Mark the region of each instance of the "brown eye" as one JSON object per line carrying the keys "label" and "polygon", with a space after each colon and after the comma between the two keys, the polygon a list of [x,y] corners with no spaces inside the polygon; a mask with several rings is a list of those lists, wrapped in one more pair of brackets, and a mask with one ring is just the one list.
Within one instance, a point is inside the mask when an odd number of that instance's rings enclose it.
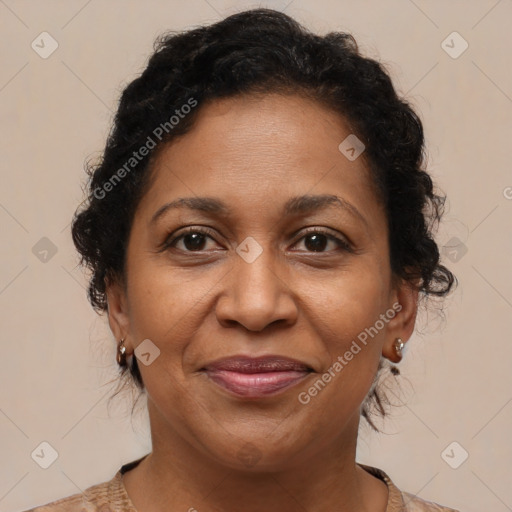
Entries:
{"label": "brown eye", "polygon": [[315,252],[322,252],[328,244],[328,239],[325,235],[321,234],[311,234],[304,237],[305,241],[305,245],[308,250]]}
{"label": "brown eye", "polygon": [[299,241],[304,240],[304,244],[306,251],[319,253],[328,252],[332,252],[332,250],[326,249],[331,241],[335,251],[337,249],[351,252],[352,250],[350,244],[342,238],[339,238],[326,231],[315,229],[305,234]]}
{"label": "brown eye", "polygon": [[[205,246],[207,245],[207,239],[213,240],[211,232],[205,229],[193,228],[189,228],[189,229],[176,236],[168,238],[164,245],[164,250],[172,247],[184,252],[199,252],[205,250]],[[180,244],[181,242],[181,246],[177,246]]]}
{"label": "brown eye", "polygon": [[190,233],[182,236],[183,241],[183,245],[189,250],[193,251],[198,250],[203,250],[205,243],[205,236],[201,233]]}

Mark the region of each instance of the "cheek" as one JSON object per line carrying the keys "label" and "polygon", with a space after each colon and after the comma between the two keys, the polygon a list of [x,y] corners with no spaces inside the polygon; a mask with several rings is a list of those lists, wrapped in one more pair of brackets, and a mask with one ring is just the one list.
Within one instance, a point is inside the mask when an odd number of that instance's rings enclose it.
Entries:
{"label": "cheek", "polygon": [[157,348],[156,357],[151,359],[150,365],[143,364],[143,359],[139,358],[138,366],[148,395],[155,404],[163,405],[173,403],[172,410],[166,406],[161,412],[172,424],[178,424],[182,421],[180,413],[190,406],[190,392],[187,388],[182,368],[183,354],[195,329],[194,318],[198,301],[205,292],[192,283],[187,287],[187,279],[177,280],[174,272],[160,266],[151,265],[146,262],[143,266],[130,268],[128,290],[130,314],[130,329],[135,348],[145,340],[150,340]]}
{"label": "cheek", "polygon": [[386,299],[388,291],[380,273],[371,266],[366,265],[355,271],[342,271],[335,277],[328,280],[316,281],[312,280],[305,284],[304,297],[308,297],[307,304],[311,311],[311,319],[318,319],[314,322],[318,328],[325,326],[326,330],[321,337],[325,340],[330,340],[331,347],[338,351],[343,350],[347,342],[375,324],[379,317],[386,309]]}
{"label": "cheek", "polygon": [[150,325],[163,328],[168,327],[186,320],[187,316],[191,316],[196,305],[200,307],[200,301],[211,292],[215,272],[207,272],[199,274],[193,267],[188,268],[180,268],[172,265],[170,258],[166,259],[165,254],[156,255],[139,253],[134,250],[134,254],[129,260],[127,293],[130,300],[130,313],[137,326]]}
{"label": "cheek", "polygon": [[323,382],[318,382],[306,390],[304,401],[310,400],[314,408],[319,407],[319,411],[329,403],[345,415],[355,410],[365,397],[374,379],[382,351],[382,347],[386,334],[386,323],[381,320],[381,315],[387,311],[386,303],[387,289],[381,275],[370,267],[366,267],[362,272],[352,272],[341,273],[338,279],[308,286],[308,303],[310,310],[306,315],[328,355],[323,372],[317,377]]}
{"label": "cheek", "polygon": [[198,321],[201,317],[205,302],[211,288],[205,280],[192,279],[183,273],[161,265],[152,265],[147,263],[138,267],[132,266],[128,288],[130,315],[130,327],[136,346],[143,340],[150,339],[160,350],[165,356],[167,366],[180,366],[181,354],[196,330]]}

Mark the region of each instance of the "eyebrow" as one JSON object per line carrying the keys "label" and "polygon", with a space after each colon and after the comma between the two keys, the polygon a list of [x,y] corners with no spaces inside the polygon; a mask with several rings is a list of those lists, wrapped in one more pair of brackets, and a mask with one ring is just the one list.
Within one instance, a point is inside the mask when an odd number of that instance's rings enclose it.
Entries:
{"label": "eyebrow", "polygon": [[[306,214],[332,206],[347,212],[361,220],[368,228],[368,222],[355,206],[349,202],[335,195],[327,194],[320,195],[303,195],[290,198],[285,204],[283,210],[284,214],[288,216],[302,214]],[[211,214],[223,217],[228,217],[232,214],[232,210],[223,202],[219,199],[211,197],[186,197],[177,199],[165,204],[157,210],[150,220],[150,224],[154,223],[166,213],[171,210],[180,209],[184,208]]]}

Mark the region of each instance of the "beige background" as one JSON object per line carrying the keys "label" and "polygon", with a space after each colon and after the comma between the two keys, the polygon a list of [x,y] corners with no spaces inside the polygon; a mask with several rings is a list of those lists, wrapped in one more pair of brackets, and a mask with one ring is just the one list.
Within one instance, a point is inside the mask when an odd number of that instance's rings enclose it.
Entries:
{"label": "beige background", "polygon": [[[144,410],[129,422],[130,395],[123,395],[106,408],[116,374],[113,340],[104,319],[95,315],[85,299],[84,281],[70,237],[69,222],[82,197],[83,161],[101,151],[121,88],[141,71],[156,36],[166,29],[183,29],[216,20],[256,3],[217,0],[129,1],[48,1],[0,0],[1,67],[0,72],[1,160],[0,227],[3,239],[0,272],[0,302],[2,333],[0,404],[0,511],[18,511],[74,493],[111,478],[120,465],[145,454],[151,449]],[[424,123],[429,151],[430,169],[449,198],[449,209],[438,239],[442,246],[455,236],[458,245],[445,261],[459,277],[460,287],[448,302],[444,323],[434,315],[420,318],[421,335],[414,335],[402,364],[404,403],[384,425],[386,434],[376,435],[362,427],[358,460],[384,469],[400,488],[462,511],[512,511],[512,427],[511,343],[512,293],[512,171],[510,161],[512,105],[512,4],[511,0],[411,1],[285,0],[260,3],[283,10],[316,31],[346,30],[353,33],[365,52],[387,64],[397,86],[419,110]],[[32,460],[31,453],[45,440],[60,454],[56,462],[45,471]],[[60,46],[48,59],[42,59],[30,46],[42,31],[48,31]],[[458,469],[452,469],[440,455],[455,440],[470,454]],[[440,45],[455,30],[470,44],[467,50],[455,60]],[[58,250],[44,262],[33,247],[46,236]],[[451,460],[459,460],[462,450],[456,447]]]}

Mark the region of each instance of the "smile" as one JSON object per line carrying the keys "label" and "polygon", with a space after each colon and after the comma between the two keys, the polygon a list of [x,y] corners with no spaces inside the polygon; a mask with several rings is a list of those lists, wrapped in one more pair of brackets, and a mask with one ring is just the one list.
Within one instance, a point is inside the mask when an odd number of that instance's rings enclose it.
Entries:
{"label": "smile", "polygon": [[275,356],[269,356],[260,358],[240,357],[226,358],[207,365],[203,370],[211,382],[236,396],[246,398],[260,398],[272,396],[284,391],[296,385],[306,378],[313,371],[310,367],[301,362],[286,358]]}
{"label": "smile", "polygon": [[259,398],[276,394],[297,384],[311,373],[308,371],[281,371],[261,373],[240,373],[232,371],[220,370],[212,370],[206,372],[211,381],[228,391],[236,395],[248,398]]}

